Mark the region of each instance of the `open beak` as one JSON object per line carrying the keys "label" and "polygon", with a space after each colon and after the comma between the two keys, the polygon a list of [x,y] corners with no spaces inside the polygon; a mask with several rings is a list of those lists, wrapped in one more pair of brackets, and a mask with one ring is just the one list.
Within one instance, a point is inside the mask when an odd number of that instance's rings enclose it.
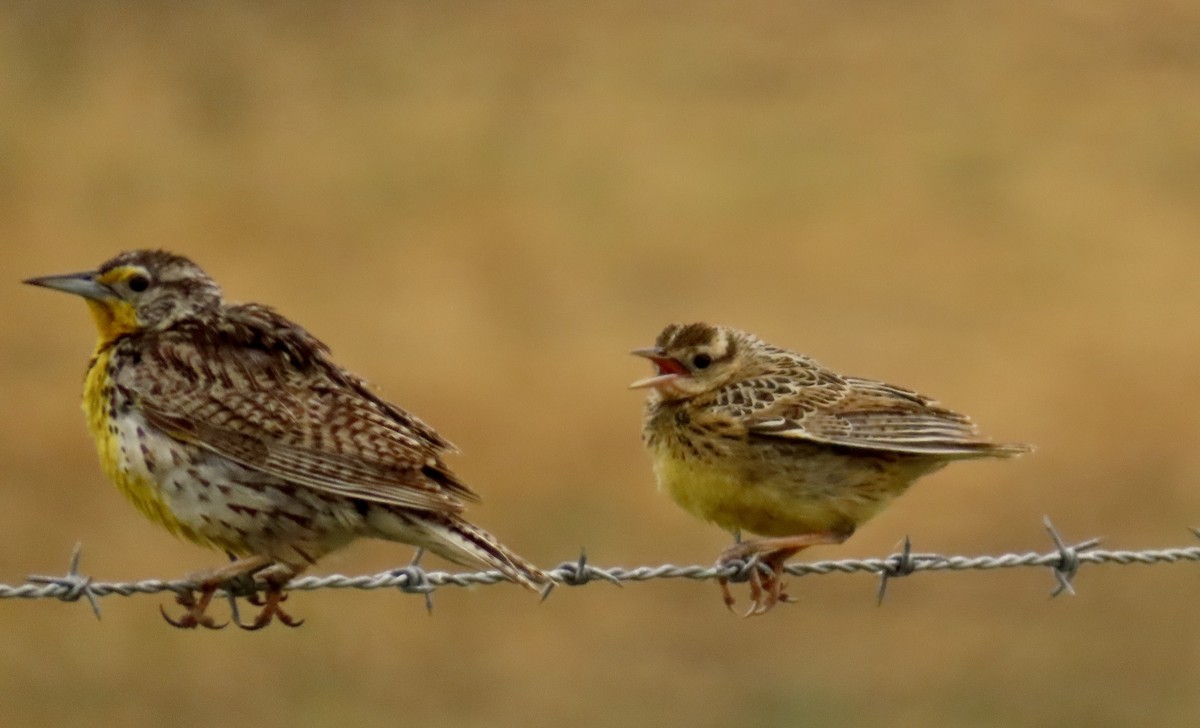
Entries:
{"label": "open beak", "polygon": [[690,376],[690,372],[677,360],[669,356],[660,348],[653,347],[632,350],[630,354],[648,359],[656,365],[658,371],[656,375],[636,381],[629,385],[629,389],[638,389],[662,386],[681,377]]}
{"label": "open beak", "polygon": [[80,273],[46,276],[27,279],[22,283],[52,289],[94,300],[103,300],[112,298],[115,294],[112,290],[103,284],[96,281],[96,271],[89,271]]}

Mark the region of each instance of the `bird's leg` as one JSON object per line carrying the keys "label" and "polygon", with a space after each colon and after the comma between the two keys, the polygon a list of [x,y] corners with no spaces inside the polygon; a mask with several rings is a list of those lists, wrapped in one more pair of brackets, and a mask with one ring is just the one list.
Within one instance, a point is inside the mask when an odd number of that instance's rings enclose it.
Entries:
{"label": "bird's leg", "polygon": [[262,609],[251,624],[243,624],[239,622],[238,626],[248,631],[256,631],[268,625],[275,619],[289,627],[299,627],[305,621],[295,619],[281,608],[281,603],[287,599],[287,595],[282,589],[298,571],[283,564],[278,564],[265,574],[260,575],[266,586],[263,598],[251,600],[254,605],[262,605]]}
{"label": "bird's leg", "polygon": [[221,567],[189,576],[188,580],[196,583],[197,587],[177,594],[175,602],[186,609],[183,615],[177,619],[170,617],[160,605],[160,611],[167,622],[173,626],[184,629],[193,629],[200,626],[210,629],[221,629],[228,624],[217,624],[206,612],[216,591],[229,582],[262,569],[271,563],[270,558],[263,556],[253,556],[234,561]]}
{"label": "bird's leg", "polygon": [[[783,589],[782,573],[785,562],[795,554],[810,546],[842,543],[851,534],[846,532],[821,532],[787,537],[758,539],[750,541],[739,541],[723,551],[717,562],[718,567],[737,561],[754,560],[749,577],[751,608],[741,616],[745,617],[765,614],[778,603],[790,601]],[[718,579],[725,605],[732,610],[735,601],[728,587],[728,579],[723,577]],[[759,565],[767,567],[768,573],[763,573]]]}

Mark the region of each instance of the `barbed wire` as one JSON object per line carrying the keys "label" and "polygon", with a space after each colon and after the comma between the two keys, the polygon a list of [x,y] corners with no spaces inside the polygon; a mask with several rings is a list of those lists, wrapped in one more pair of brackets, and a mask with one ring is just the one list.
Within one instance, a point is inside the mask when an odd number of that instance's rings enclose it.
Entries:
{"label": "barbed wire", "polygon": [[[1073,581],[1082,566],[1099,564],[1142,565],[1200,562],[1200,546],[1131,550],[1101,550],[1097,537],[1068,546],[1047,517],[1043,523],[1055,547],[1051,551],[969,556],[913,552],[910,539],[906,537],[900,551],[885,557],[787,563],[784,572],[797,577],[867,572],[879,577],[877,600],[882,604],[889,580],[925,571],[959,571],[1022,568],[1050,568],[1057,582],[1050,597],[1074,593]],[[76,545],[66,574],[59,576],[33,575],[20,585],[0,584],[0,599],[53,599],[70,602],[86,599],[98,619],[100,615],[99,598],[157,594],[168,592],[182,594],[198,587],[189,579],[168,580],[150,579],[132,582],[98,582],[79,572],[81,545]],[[428,571],[418,565],[419,557],[407,566],[370,575],[349,576],[338,574],[299,577],[286,584],[286,591],[310,591],[322,589],[393,589],[425,596],[427,608],[432,608],[431,595],[437,589],[450,586],[482,586],[509,582],[499,571],[460,572]],[[562,563],[547,573],[553,583],[543,591],[544,599],[556,585],[579,586],[602,581],[620,586],[624,583],[668,579],[748,581],[753,569],[766,568],[754,558],[711,566],[678,566],[670,564],[632,567],[598,567],[589,563],[585,552],[576,560]],[[246,596],[263,587],[246,583],[227,587],[221,593],[232,601],[235,596]],[[1200,538],[1200,529],[1192,529],[1193,534]]]}

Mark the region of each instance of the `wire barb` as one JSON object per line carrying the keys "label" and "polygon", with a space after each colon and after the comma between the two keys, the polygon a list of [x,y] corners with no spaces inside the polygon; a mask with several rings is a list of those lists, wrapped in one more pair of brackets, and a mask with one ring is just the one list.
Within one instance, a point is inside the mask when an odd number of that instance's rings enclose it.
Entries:
{"label": "wire barb", "polygon": [[591,575],[588,568],[586,549],[581,549],[580,556],[576,562],[565,562],[559,566],[556,570],[559,574],[561,583],[571,586],[581,586],[591,582]]}
{"label": "wire barb", "polygon": [[908,576],[916,572],[917,563],[912,552],[911,539],[907,534],[903,541],[902,549],[898,554],[894,554],[886,559],[885,564],[880,570],[877,594],[877,606],[882,606],[890,578]]}
{"label": "wire barb", "polygon": [[49,592],[46,596],[52,596],[64,602],[74,602],[79,600],[81,596],[86,598],[96,618],[101,619],[101,613],[97,597],[91,587],[92,577],[81,575],[78,570],[81,559],[82,543],[78,541],[74,547],[70,558],[68,572],[62,576],[29,575],[26,580],[31,583],[38,584],[44,584],[50,587],[55,587],[65,590],[60,593]]}
{"label": "wire barb", "polygon": [[424,552],[424,548],[417,548],[413,558],[408,565],[388,572],[393,577],[403,577],[394,586],[406,593],[423,595],[427,612],[431,616],[433,612],[433,601],[432,594],[436,587],[430,582],[429,575],[419,564]]}
{"label": "wire barb", "polygon": [[1043,516],[1043,525],[1056,547],[1059,557],[1057,562],[1051,564],[1057,584],[1056,588],[1051,592],[1051,599],[1064,593],[1074,597],[1076,593],[1072,583],[1080,566],[1079,553],[1094,548],[1099,545],[1101,539],[1095,538],[1089,539],[1073,546],[1067,546],[1048,516]]}

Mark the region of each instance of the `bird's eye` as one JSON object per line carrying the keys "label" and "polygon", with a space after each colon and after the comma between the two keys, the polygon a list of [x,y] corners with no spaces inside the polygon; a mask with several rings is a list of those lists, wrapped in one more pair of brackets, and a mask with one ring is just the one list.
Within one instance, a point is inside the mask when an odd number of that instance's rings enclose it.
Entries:
{"label": "bird's eye", "polygon": [[141,274],[135,274],[128,279],[127,284],[130,290],[134,292],[143,292],[149,287],[150,283],[149,278]]}
{"label": "bird's eye", "polygon": [[701,353],[693,357],[692,364],[697,369],[706,369],[712,362],[711,358],[709,355]]}

